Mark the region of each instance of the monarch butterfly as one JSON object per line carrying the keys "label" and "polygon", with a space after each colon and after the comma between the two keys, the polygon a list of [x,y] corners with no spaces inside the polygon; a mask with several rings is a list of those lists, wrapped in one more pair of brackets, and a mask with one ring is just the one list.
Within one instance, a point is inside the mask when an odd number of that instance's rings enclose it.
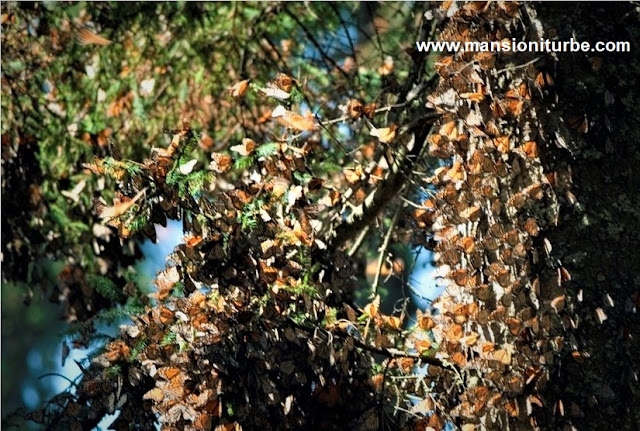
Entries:
{"label": "monarch butterfly", "polygon": [[554,82],[552,78],[549,74],[549,73],[540,71],[537,75],[535,81],[536,83],[539,87],[552,86],[554,85]]}
{"label": "monarch butterfly", "polygon": [[500,362],[505,365],[509,365],[511,364],[512,356],[510,352],[506,349],[499,349],[501,350],[496,350],[493,355],[494,359],[499,361]]}
{"label": "monarch butterfly", "polygon": [[220,153],[212,153],[211,158],[212,156],[212,161],[210,165],[211,169],[219,173],[223,173],[229,171],[232,165],[232,159],[230,156]]}
{"label": "monarch butterfly", "polygon": [[505,404],[505,409],[510,416],[515,417],[519,416],[519,406],[517,400],[511,400]]}
{"label": "monarch butterfly", "polygon": [[372,127],[370,135],[378,138],[380,142],[385,143],[391,143],[395,139],[397,126],[395,125],[391,125],[388,127],[382,128],[378,128]]}
{"label": "monarch butterfly", "polygon": [[558,313],[559,313],[563,310],[566,303],[566,299],[565,295],[560,295],[552,300],[551,303],[551,307]]}
{"label": "monarch butterfly", "polygon": [[484,94],[481,92],[467,92],[465,93],[461,93],[460,96],[463,99],[467,99],[471,101],[472,102],[478,103],[484,100]]}
{"label": "monarch butterfly", "polygon": [[91,44],[105,46],[111,44],[111,41],[96,34],[91,31],[88,28],[84,27],[79,30],[77,35],[77,39],[80,44],[85,45]]}
{"label": "monarch butterfly", "polygon": [[317,129],[317,126],[310,111],[306,117],[286,109],[281,105],[277,106],[271,114],[272,118],[276,119],[280,124],[289,129],[293,129],[299,131],[313,131]]}
{"label": "monarch butterfly", "polygon": [[249,81],[248,79],[239,82],[233,85],[226,90],[231,94],[231,96],[235,98],[239,98],[245,95],[248,89],[249,85]]}
{"label": "monarch butterfly", "polygon": [[152,400],[158,403],[162,402],[164,398],[164,392],[161,388],[157,387],[153,388],[143,395],[143,400]]}
{"label": "monarch butterfly", "polygon": [[534,141],[528,141],[523,144],[521,148],[524,153],[530,158],[534,159],[539,157],[539,153],[537,143]]}
{"label": "monarch butterfly", "polygon": [[356,119],[360,118],[362,114],[363,106],[361,102],[355,99],[350,99],[347,104],[346,107],[347,112],[348,116],[352,119]]}

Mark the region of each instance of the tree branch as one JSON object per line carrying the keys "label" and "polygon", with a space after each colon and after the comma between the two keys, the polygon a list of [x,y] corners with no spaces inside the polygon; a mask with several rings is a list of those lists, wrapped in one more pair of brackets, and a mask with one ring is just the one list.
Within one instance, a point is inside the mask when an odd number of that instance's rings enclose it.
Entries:
{"label": "tree branch", "polygon": [[[335,228],[333,237],[330,241],[330,247],[339,248],[359,235],[364,226],[368,226],[381,212],[400,192],[405,185],[410,176],[413,165],[422,152],[432,124],[439,117],[432,112],[428,112],[424,115],[414,114],[417,118],[404,128],[404,133],[399,133],[399,139],[413,134],[414,144],[408,152],[406,147],[401,148],[395,163],[390,168],[391,172],[382,184],[375,189],[371,193],[360,206],[354,214]],[[390,122],[395,122],[409,107],[405,102],[409,93],[421,81],[427,56],[426,53],[418,53],[413,58],[413,63],[406,80],[399,94],[395,109],[391,109],[389,113]],[[420,40],[426,39],[433,30],[424,25],[424,20],[420,28]]]}
{"label": "tree branch", "polygon": [[330,247],[339,248],[356,237],[365,226],[370,224],[390,202],[395,198],[405,185],[416,158],[421,154],[433,120],[428,120],[417,126],[414,135],[415,142],[412,149],[408,152],[403,148],[398,158],[399,162],[392,165],[390,174],[382,184],[375,189],[371,193],[359,207],[352,217],[338,225],[334,230],[334,235],[330,243]]}
{"label": "tree branch", "polygon": [[286,6],[284,9],[285,13],[291,17],[300,27],[303,31],[309,40],[315,47],[318,51],[324,60],[325,64],[329,64],[338,70],[345,78],[349,79],[349,75],[342,69],[334,59],[327,55],[313,35],[309,30],[299,19],[296,15],[289,10]]}
{"label": "tree branch", "polygon": [[399,216],[402,206],[398,206],[395,211],[393,216],[388,230],[385,236],[382,244],[379,250],[379,255],[376,272],[372,288],[372,297],[375,297],[380,280],[380,276],[384,262],[384,258],[388,247],[391,236],[393,232]]}
{"label": "tree branch", "polygon": [[[393,348],[381,348],[368,344],[361,340],[345,332],[331,332],[330,335],[343,339],[349,338],[353,339],[354,346],[366,351],[380,355],[390,359],[399,358],[411,358],[422,361],[427,364],[450,370],[458,371],[456,366],[452,364],[444,362],[436,358],[408,352]],[[297,328],[303,330],[308,333],[313,334],[320,328],[316,327],[309,327],[298,323],[288,318],[288,322],[292,324]],[[321,331],[329,333],[326,329]]]}

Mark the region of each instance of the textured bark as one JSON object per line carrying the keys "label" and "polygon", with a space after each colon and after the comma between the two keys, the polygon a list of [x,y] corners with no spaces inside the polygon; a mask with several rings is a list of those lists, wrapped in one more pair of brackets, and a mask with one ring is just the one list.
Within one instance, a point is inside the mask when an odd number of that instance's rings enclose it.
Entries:
{"label": "textured bark", "polygon": [[[639,32],[638,13],[634,5],[625,3],[589,4],[583,3],[561,4],[536,4],[537,15],[546,35],[555,33],[561,41],[573,37],[591,42],[625,40],[631,42],[632,53],[559,53],[556,69],[557,105],[553,108],[559,120],[585,116],[588,122],[588,132],[566,129],[565,141],[571,143],[568,148],[550,148],[544,159],[544,168],[547,173],[570,167],[573,181],[571,191],[575,197],[560,194],[561,207],[559,225],[548,234],[553,247],[552,257],[561,260],[572,275],[566,289],[568,326],[564,349],[544,396],[551,400],[563,400],[565,417],[548,410],[544,423],[555,428],[571,424],[578,429],[640,429],[640,385],[638,379],[640,360],[638,297],[640,289],[640,249],[636,248],[640,240],[640,175],[637,170],[640,159],[640,110],[637,102],[640,98],[640,60],[637,53]],[[573,350],[581,352],[580,356],[572,357]]]}

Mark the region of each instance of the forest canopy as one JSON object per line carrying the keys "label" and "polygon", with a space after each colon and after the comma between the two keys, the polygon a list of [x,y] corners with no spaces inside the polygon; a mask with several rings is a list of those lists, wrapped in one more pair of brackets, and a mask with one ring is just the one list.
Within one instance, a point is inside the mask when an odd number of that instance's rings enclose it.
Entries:
{"label": "forest canopy", "polygon": [[[82,430],[106,425],[113,429],[259,429],[605,429],[638,429],[638,378],[637,311],[640,302],[639,255],[628,248],[638,237],[638,152],[637,71],[638,8],[629,2],[593,6],[504,2],[434,3],[78,3],[2,3],[2,297],[14,304],[11,321],[20,319],[20,307],[34,307],[43,299],[56,303],[66,325],[62,338],[63,364],[72,350],[87,349],[89,357],[77,363],[82,375],[36,410],[19,409],[3,417],[3,426]],[[494,42],[509,40],[536,41],[542,38],[629,41],[632,53],[443,52],[420,50],[415,41]],[[139,272],[142,240],[158,241],[158,227],[180,220],[183,236],[149,287]],[[412,276],[422,249],[430,256],[444,293],[425,307]],[[3,370],[17,365],[5,359],[6,340],[18,333],[14,321],[6,333],[3,307]]]}

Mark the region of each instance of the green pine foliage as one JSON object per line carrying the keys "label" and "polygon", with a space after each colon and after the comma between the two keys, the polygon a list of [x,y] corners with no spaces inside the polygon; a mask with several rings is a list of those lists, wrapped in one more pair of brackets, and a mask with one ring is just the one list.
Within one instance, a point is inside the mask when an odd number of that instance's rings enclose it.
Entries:
{"label": "green pine foliage", "polygon": [[123,294],[117,287],[112,280],[106,277],[100,275],[94,274],[90,274],[87,276],[87,280],[90,286],[94,289],[102,296],[107,299],[112,301],[116,301],[122,298]]}
{"label": "green pine foliage", "polygon": [[137,304],[129,302],[124,305],[102,310],[97,314],[98,319],[108,324],[111,324],[119,322],[125,321],[130,318],[130,317],[144,312],[144,307],[140,305],[135,305]]}

